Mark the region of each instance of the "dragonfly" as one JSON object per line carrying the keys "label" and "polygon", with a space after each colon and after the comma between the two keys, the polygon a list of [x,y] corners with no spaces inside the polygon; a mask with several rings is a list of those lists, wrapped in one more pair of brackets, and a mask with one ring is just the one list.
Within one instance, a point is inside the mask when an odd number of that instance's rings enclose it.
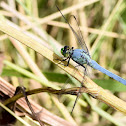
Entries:
{"label": "dragonfly", "polygon": [[[70,58],[71,59],[79,65],[83,67],[85,70],[86,73],[86,67],[85,65],[91,66],[90,67],[100,71],[105,74],[119,82],[125,85],[126,85],[126,80],[115,74],[106,69],[99,65],[96,61],[92,60],[90,55],[89,52],[89,51],[83,38],[83,36],[79,27],[79,25],[75,16],[73,15],[72,15],[76,21],[78,28],[78,32],[76,32],[67,20],[58,7],[59,6],[56,6],[59,11],[66,22],[69,26],[73,33],[75,37],[75,38],[81,47],[83,49],[74,49],[74,47],[65,46],[62,48],[61,49],[61,53],[64,57],[66,59],[61,60],[64,61],[68,60],[66,67],[67,66],[68,66],[70,62]],[[77,97],[76,99],[72,110],[72,112],[74,108],[77,100]]]}

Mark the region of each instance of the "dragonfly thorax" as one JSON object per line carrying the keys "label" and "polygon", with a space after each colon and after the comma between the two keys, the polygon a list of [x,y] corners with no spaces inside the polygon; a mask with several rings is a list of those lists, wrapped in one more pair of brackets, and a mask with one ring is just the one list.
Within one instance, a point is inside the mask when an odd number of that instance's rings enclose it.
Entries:
{"label": "dragonfly thorax", "polygon": [[77,63],[83,66],[83,64],[89,64],[87,65],[91,66],[90,62],[91,60],[90,55],[88,55],[86,51],[83,49],[75,49],[72,47],[73,48],[69,48],[69,46],[64,46],[64,48],[61,48],[61,53],[65,58],[66,56],[68,60],[68,57],[70,60],[70,58]]}
{"label": "dragonfly thorax", "polygon": [[89,55],[87,55],[86,51],[83,49],[74,49],[71,57],[72,59],[72,60],[81,65],[86,64],[90,65],[90,60],[91,60]]}

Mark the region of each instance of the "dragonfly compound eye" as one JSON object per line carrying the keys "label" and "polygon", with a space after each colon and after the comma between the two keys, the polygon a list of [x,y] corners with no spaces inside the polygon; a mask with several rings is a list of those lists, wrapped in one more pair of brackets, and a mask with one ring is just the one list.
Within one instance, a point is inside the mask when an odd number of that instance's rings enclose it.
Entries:
{"label": "dragonfly compound eye", "polygon": [[69,52],[69,46],[64,46],[64,48],[61,48],[61,54],[65,57],[67,57]]}

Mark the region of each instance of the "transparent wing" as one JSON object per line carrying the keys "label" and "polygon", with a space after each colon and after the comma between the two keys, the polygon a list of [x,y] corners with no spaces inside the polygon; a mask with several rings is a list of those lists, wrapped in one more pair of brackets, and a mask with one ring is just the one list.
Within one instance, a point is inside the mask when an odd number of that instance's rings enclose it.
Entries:
{"label": "transparent wing", "polygon": [[69,17],[74,19],[71,21],[75,21],[74,25],[75,23],[74,27],[73,25],[73,28],[68,21],[69,24],[67,25],[71,26],[72,27],[70,27],[74,35],[77,42],[78,42],[82,49],[84,49],[89,56],[90,56],[89,51],[84,40],[82,33],[80,29],[79,24],[76,17],[73,15],[72,15]]}
{"label": "transparent wing", "polygon": [[[77,42],[78,42],[82,49],[84,49],[86,51],[87,55],[89,55],[90,58],[90,55],[87,47],[82,35],[82,33],[80,29],[79,24],[75,16],[73,15],[72,14],[70,18],[74,18],[75,24],[74,29],[69,22],[67,20],[58,7],[56,6],[59,11],[64,19],[65,19],[66,23],[68,23],[68,24],[74,35]],[[85,76],[87,73],[86,69],[87,71],[87,64],[83,65],[85,66],[84,74],[82,83],[81,84],[80,90],[83,85],[84,82],[85,84]],[[72,111],[73,113],[73,110],[76,104],[79,97],[80,91],[79,91],[74,104]]]}
{"label": "transparent wing", "polygon": [[59,11],[64,19],[65,19],[66,23],[68,23],[68,24],[74,35],[77,42],[78,42],[82,49],[84,49],[89,56],[90,56],[88,49],[82,35],[82,33],[80,29],[79,24],[77,21],[76,17],[73,15],[72,14],[70,18],[72,18],[73,16],[76,26],[75,25],[76,29],[76,31],[67,20],[58,7],[56,6]]}
{"label": "transparent wing", "polygon": [[[68,78],[65,82],[65,84],[61,86],[61,89],[66,89],[74,86],[70,86],[74,83],[73,80],[74,78],[68,74],[67,73]],[[58,98],[59,102],[63,102],[64,101],[64,97],[61,96],[63,95],[58,95]],[[75,69],[74,68],[73,73],[76,74],[77,69]],[[74,79],[74,81],[75,81],[75,80]]]}

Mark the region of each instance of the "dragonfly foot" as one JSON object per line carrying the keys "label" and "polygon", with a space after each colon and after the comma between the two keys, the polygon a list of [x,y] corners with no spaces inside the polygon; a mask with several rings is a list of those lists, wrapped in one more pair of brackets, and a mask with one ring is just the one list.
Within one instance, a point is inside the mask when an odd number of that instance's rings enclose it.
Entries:
{"label": "dragonfly foot", "polygon": [[97,96],[99,95],[93,95],[89,93],[89,94],[92,98],[97,99]]}
{"label": "dragonfly foot", "polygon": [[68,58],[62,60],[58,59],[53,59],[56,60],[60,61],[60,63],[57,63],[63,65],[64,66],[68,66],[69,64],[67,62],[67,65],[62,64],[61,62],[68,60],[66,59]]}

